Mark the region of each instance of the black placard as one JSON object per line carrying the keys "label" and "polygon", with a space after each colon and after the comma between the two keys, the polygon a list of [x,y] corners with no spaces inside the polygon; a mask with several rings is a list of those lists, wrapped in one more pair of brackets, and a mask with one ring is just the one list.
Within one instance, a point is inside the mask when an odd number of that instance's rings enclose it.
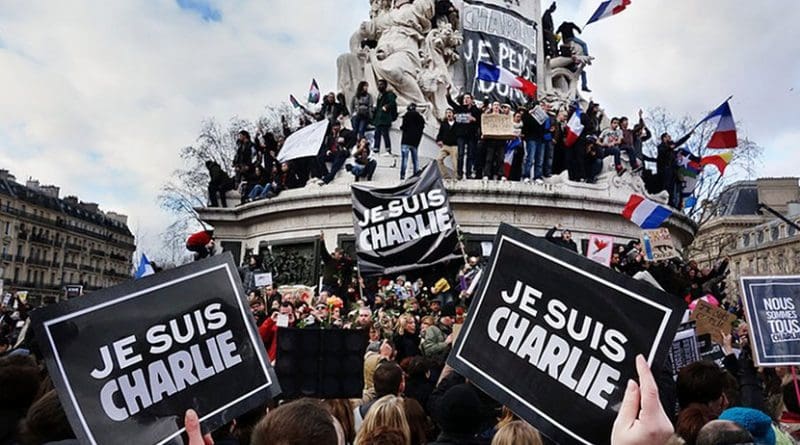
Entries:
{"label": "black placard", "polygon": [[752,338],[753,356],[758,366],[791,366],[800,364],[800,276],[767,276],[763,277],[741,277],[743,302],[750,328],[749,331]]}
{"label": "black placard", "polygon": [[672,370],[673,377],[676,378],[680,369],[701,359],[696,336],[695,322],[690,322],[681,325],[673,340],[668,358],[669,364]]}
{"label": "black placard", "polygon": [[353,216],[356,250],[361,274],[367,276],[398,273],[405,270],[427,266],[458,257],[454,252],[458,244],[457,226],[439,170],[432,162],[419,174],[394,187],[380,188],[358,185],[352,185]]}
{"label": "black placard", "polygon": [[361,330],[344,330],[280,328],[278,332],[278,340],[276,364],[276,372],[282,384],[282,397],[289,399],[300,397],[311,397],[335,399],[342,398],[361,398],[364,384],[363,377],[364,355],[368,341],[367,331]]}
{"label": "black placard", "polygon": [[636,377],[634,357],[641,352],[654,369],[663,364],[686,306],[684,302],[651,286],[610,270],[596,263],[503,223],[495,240],[495,249],[456,344],[448,359],[449,364],[492,397],[509,407],[519,416],[559,443],[605,444],[609,442],[611,429],[622,399],[627,380]]}
{"label": "black placard", "polygon": [[72,427],[83,444],[165,444],[183,433],[183,416],[188,408],[196,409],[205,430],[212,430],[262,403],[279,391],[276,377],[266,358],[266,352],[257,332],[230,254],[225,254],[96,292],[33,312],[32,319],[48,368]]}

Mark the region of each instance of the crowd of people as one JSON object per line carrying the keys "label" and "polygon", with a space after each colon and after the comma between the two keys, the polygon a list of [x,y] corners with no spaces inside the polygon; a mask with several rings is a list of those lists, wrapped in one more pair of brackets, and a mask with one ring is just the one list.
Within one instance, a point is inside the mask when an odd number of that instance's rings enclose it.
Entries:
{"label": "crowd of people", "polygon": [[[668,191],[670,205],[680,209],[683,183],[680,167],[691,154],[678,149],[687,139],[675,141],[666,133],[660,135],[655,156],[650,156],[642,149],[652,135],[640,110],[634,123],[627,116],[609,117],[597,102],[590,102],[586,110],[580,111],[577,103],[565,108],[556,109],[546,102],[533,101],[522,105],[494,102],[486,98],[479,103],[469,92],[453,98],[448,87],[448,108],[436,131],[435,142],[441,150],[435,159],[444,177],[459,180],[472,179],[533,182],[540,185],[552,176],[566,172],[570,181],[595,183],[603,169],[604,159],[612,158],[614,171],[620,175],[628,171],[642,177],[650,193]],[[315,121],[329,121],[328,130],[316,156],[295,159],[281,163],[276,160],[285,140],[293,131],[286,119],[282,119],[283,132],[278,137],[260,127],[254,138],[245,129],[239,132],[231,176],[215,161],[206,162],[210,179],[208,187],[210,206],[227,205],[224,193],[236,189],[241,193],[241,203],[274,197],[284,190],[306,186],[329,184],[343,169],[356,180],[372,180],[378,164],[376,157],[382,150],[385,155],[395,156],[388,130],[395,124],[401,132],[399,180],[420,171],[419,149],[427,123],[417,104],[409,104],[403,114],[399,114],[396,94],[390,90],[386,81],[380,80],[377,85],[378,97],[372,98],[367,82],[361,82],[348,108],[344,95],[326,94],[318,112],[303,111],[298,129]],[[482,134],[481,118],[488,115],[506,115],[513,124],[510,134],[488,137]],[[576,111],[580,114],[581,132],[576,142],[568,141],[568,121]],[[655,163],[655,171],[644,169],[645,161]],[[371,139],[367,129],[373,129]]]}

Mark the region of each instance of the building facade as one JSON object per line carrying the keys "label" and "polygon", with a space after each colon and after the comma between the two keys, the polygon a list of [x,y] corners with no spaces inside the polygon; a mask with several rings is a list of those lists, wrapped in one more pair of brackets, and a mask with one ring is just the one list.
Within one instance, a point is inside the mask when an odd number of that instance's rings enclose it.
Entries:
{"label": "building facade", "polygon": [[127,216],[99,210],[98,204],[81,202],[75,197],[59,198],[59,187],[40,185],[38,181],[28,180],[25,185],[18,183],[8,171],[0,169],[0,233],[2,237],[0,270],[2,275],[4,292],[27,291],[30,303],[36,305],[46,297],[59,298],[64,295],[65,287],[71,285],[83,286],[85,292],[115,285],[131,277],[132,257],[135,249],[134,238],[127,225]]}
{"label": "building facade", "polygon": [[693,258],[702,266],[711,266],[724,258],[730,258],[730,271],[726,283],[728,297],[734,299],[740,297],[739,278],[743,276],[791,275],[800,273],[800,230],[761,208],[759,204],[765,204],[800,226],[800,187],[796,178],[763,178],[751,181],[741,181],[728,186],[720,195],[714,216],[702,226],[691,249]]}

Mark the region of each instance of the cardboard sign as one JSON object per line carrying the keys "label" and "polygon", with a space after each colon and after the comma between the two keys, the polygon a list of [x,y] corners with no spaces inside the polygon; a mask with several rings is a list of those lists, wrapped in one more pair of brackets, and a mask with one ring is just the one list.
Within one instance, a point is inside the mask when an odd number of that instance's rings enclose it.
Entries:
{"label": "cardboard sign", "polygon": [[269,286],[273,284],[272,273],[268,272],[269,273],[262,273],[254,274],[254,283],[256,287],[262,287]]}
{"label": "cardboard sign", "polygon": [[736,316],[723,309],[714,306],[702,300],[698,300],[697,304],[691,314],[689,319],[696,322],[697,335],[710,334],[712,340],[721,345],[723,340],[721,331],[724,331],[726,335],[731,333],[732,323],[736,320]]}
{"label": "cardboard sign", "polygon": [[696,330],[694,321],[681,326],[674,338],[670,352],[669,357],[670,364],[672,368],[673,377],[676,378],[680,369],[701,359],[696,336]]}
{"label": "cardboard sign", "polygon": [[685,309],[684,303],[646,284],[632,279],[511,226],[502,224],[495,240],[495,251],[483,276],[465,323],[447,363],[497,401],[511,408],[513,412],[559,443],[605,444],[609,442],[611,429],[628,380],[636,377],[635,356],[642,353],[656,373],[665,360]]}
{"label": "cardboard sign", "polygon": [[592,234],[589,238],[586,255],[589,259],[605,266],[609,268],[611,261],[612,255],[614,248],[613,241],[613,237],[602,235]]}
{"label": "cardboard sign", "polygon": [[800,276],[766,276],[764,277],[742,277],[741,282],[744,308],[749,324],[753,355],[758,366],[783,366],[800,365]]}
{"label": "cardboard sign", "polygon": [[361,398],[364,384],[363,377],[364,352],[369,340],[365,330],[309,329],[281,328],[277,334],[278,343],[277,347],[276,370],[281,383],[283,398],[311,397],[328,398]]}
{"label": "cardboard sign", "polygon": [[512,115],[499,114],[483,114],[481,118],[481,130],[483,138],[492,139],[508,139],[515,137]]}
{"label": "cardboard sign", "polygon": [[87,444],[166,444],[182,434],[185,410],[192,408],[198,412],[204,431],[212,430],[260,404],[279,391],[276,378],[268,363],[263,344],[257,332],[231,254],[218,256],[95,292],[87,296],[48,306],[30,314],[47,366],[71,425],[81,442]]}
{"label": "cardboard sign", "polygon": [[659,261],[679,257],[679,255],[673,244],[671,236],[668,229],[664,228],[657,228],[659,229],[644,230],[641,241],[645,256],[648,261]]}

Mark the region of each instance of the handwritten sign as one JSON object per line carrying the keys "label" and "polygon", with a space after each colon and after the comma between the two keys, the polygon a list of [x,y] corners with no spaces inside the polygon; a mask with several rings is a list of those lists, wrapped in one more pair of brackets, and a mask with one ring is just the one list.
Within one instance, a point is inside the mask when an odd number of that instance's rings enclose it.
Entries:
{"label": "handwritten sign", "polygon": [[268,272],[266,273],[259,273],[254,275],[254,282],[256,287],[263,287],[272,285],[273,283],[272,273]]}
{"label": "handwritten sign", "polygon": [[514,137],[514,129],[512,117],[510,115],[498,114],[484,114],[481,119],[481,130],[484,138],[497,139],[509,139]]}
{"label": "handwritten sign", "polygon": [[722,343],[722,339],[721,330],[730,335],[732,327],[732,323],[736,320],[736,316],[724,310],[700,300],[691,315],[690,320],[696,321],[697,335],[710,334],[713,341],[720,344]]}
{"label": "handwritten sign", "polygon": [[642,237],[642,244],[645,254],[645,258],[649,261],[659,261],[678,257],[679,255],[673,244],[671,236],[668,229],[664,228],[649,230],[644,230]]}

